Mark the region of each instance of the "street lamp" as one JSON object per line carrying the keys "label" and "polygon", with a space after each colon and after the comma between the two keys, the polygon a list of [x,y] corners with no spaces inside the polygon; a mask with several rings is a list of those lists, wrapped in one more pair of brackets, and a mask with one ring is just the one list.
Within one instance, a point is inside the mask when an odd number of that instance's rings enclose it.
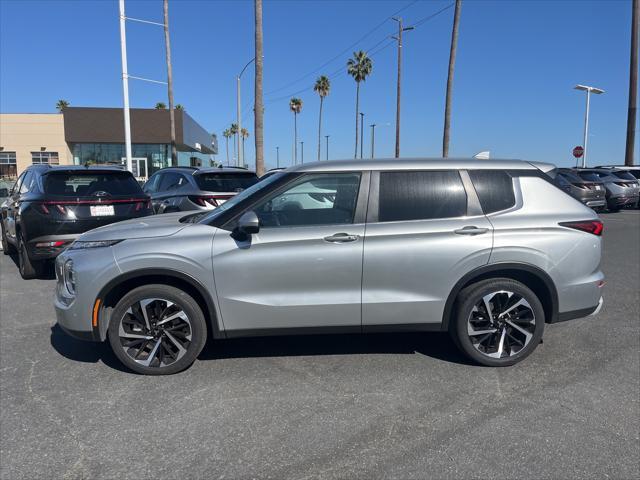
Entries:
{"label": "street lamp", "polygon": [[237,76],[237,121],[238,131],[236,141],[237,139],[237,149],[238,153],[237,162],[237,166],[244,166],[243,150],[242,145],[241,136],[242,138],[241,115],[241,77],[244,72],[249,65],[255,61],[255,57],[248,62]]}
{"label": "street lamp", "polygon": [[277,168],[279,168],[279,146],[276,146],[277,162]]}
{"label": "street lamp", "polygon": [[304,141],[302,141],[300,142],[301,146],[301,162],[303,165],[304,161]]}
{"label": "street lamp", "polygon": [[375,134],[375,127],[378,126],[374,123],[370,125],[371,129],[371,157],[373,160],[374,156]]}
{"label": "street lamp", "polygon": [[360,157],[362,160],[363,156],[363,135],[364,113],[360,112]]}
{"label": "street lamp", "polygon": [[577,84],[573,89],[579,90],[586,91],[586,108],[585,112],[584,133],[583,143],[584,153],[582,159],[582,167],[586,168],[587,156],[588,130],[589,120],[590,98],[591,93],[598,94],[603,94],[604,90],[595,87]]}

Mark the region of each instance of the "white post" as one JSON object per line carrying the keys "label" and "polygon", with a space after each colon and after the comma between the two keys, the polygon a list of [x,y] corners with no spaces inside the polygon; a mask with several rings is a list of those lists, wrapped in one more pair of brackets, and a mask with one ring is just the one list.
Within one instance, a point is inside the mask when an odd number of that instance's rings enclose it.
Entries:
{"label": "white post", "polygon": [[237,125],[238,129],[237,138],[237,149],[238,153],[237,162],[237,166],[243,166],[243,157],[241,136],[242,132],[241,121],[241,91],[240,93],[241,85],[241,80],[240,75],[237,78]]}
{"label": "white post", "polygon": [[123,96],[124,100],[124,120],[125,140],[126,162],[126,167],[128,171],[132,172],[132,156],[131,141],[130,120],[129,99],[127,62],[126,39],[125,23],[126,19],[125,14],[125,5],[124,0],[119,0],[120,20],[121,53],[122,65]]}
{"label": "white post", "polygon": [[590,100],[590,96],[591,90],[587,88],[586,95],[586,104],[585,119],[584,132],[583,145],[584,151],[582,159],[582,167],[586,169],[587,155],[588,132],[589,116]]}

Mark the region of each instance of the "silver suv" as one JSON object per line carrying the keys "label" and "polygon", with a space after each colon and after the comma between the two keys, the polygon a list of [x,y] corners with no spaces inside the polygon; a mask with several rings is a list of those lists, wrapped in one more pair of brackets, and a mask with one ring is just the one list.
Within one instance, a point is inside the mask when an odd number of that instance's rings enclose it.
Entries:
{"label": "silver suv", "polygon": [[490,366],[512,365],[529,355],[541,341],[545,324],[594,314],[602,303],[603,274],[600,270],[602,224],[594,212],[556,187],[545,172],[553,171],[553,165],[512,161],[444,160],[363,160],[308,163],[275,174],[249,188],[211,212],[173,213],[110,225],[85,233],[57,259],[56,309],[58,324],[72,336],[95,341],[108,340],[119,359],[130,369],[145,374],[170,374],[187,368],[201,352],[209,331],[213,338],[331,332],[449,331],[458,347],[475,362]]}

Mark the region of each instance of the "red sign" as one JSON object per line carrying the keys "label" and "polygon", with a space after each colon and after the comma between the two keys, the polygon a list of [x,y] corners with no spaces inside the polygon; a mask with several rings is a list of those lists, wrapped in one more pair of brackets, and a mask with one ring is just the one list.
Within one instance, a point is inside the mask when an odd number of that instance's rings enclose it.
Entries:
{"label": "red sign", "polygon": [[573,155],[575,158],[579,158],[583,156],[584,152],[584,148],[581,146],[576,146],[573,150]]}

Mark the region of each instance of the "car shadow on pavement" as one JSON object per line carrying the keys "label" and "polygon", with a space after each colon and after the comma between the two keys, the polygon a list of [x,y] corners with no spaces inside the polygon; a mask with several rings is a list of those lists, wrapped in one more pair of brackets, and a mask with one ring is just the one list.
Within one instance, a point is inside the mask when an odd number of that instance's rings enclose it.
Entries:
{"label": "car shadow on pavement", "polygon": [[124,367],[113,353],[109,345],[105,342],[89,342],[76,339],[67,334],[56,324],[51,329],[51,334],[50,341],[53,348],[60,354],[66,358],[79,362],[94,363],[101,362],[108,366],[121,371],[131,373],[128,369]]}
{"label": "car shadow on pavement", "polygon": [[475,365],[460,353],[448,334],[439,332],[427,333],[387,333],[279,336],[240,338],[217,341],[209,341],[200,355],[199,360],[262,357],[311,356],[373,354],[419,354],[447,362],[468,365]]}
{"label": "car shadow on pavement", "polygon": [[[54,265],[54,261],[46,261],[43,267],[42,273],[38,277],[37,279],[42,280],[52,280],[56,279]],[[18,255],[14,253],[7,254],[11,259],[15,265],[16,269],[19,270]]]}

